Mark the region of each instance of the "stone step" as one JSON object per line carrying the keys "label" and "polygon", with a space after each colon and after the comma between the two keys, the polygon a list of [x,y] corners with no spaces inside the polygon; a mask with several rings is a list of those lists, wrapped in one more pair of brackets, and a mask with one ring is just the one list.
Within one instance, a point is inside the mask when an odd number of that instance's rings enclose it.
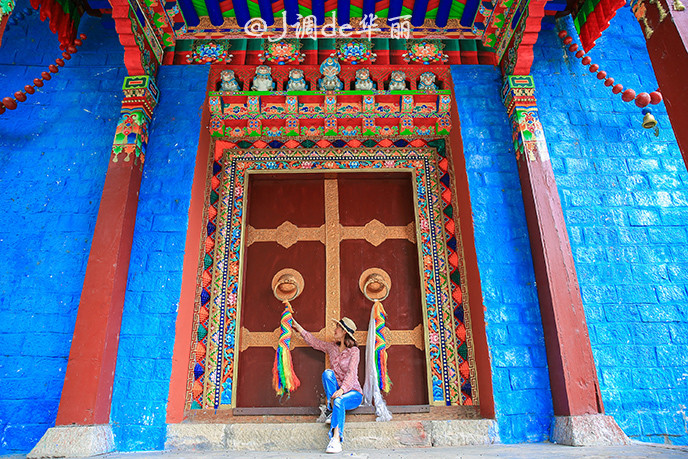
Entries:
{"label": "stone step", "polygon": [[[168,424],[165,449],[169,451],[213,451],[218,450],[243,451],[291,451],[324,449],[328,442],[328,433],[329,425],[320,423],[241,423],[227,424],[188,422],[177,424]],[[471,419],[469,420],[412,420],[381,422],[350,422],[345,424],[344,437],[346,449],[388,449],[414,447],[480,445],[499,443],[499,436],[496,421],[489,419]]]}

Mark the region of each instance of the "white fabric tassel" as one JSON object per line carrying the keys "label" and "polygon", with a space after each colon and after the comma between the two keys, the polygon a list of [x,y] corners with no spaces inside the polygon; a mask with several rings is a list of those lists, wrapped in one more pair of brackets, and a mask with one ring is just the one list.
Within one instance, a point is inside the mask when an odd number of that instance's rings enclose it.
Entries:
{"label": "white fabric tassel", "polygon": [[366,346],[366,364],[365,381],[363,389],[363,404],[367,406],[375,405],[376,422],[391,421],[392,416],[388,408],[379,388],[377,373],[375,365],[375,327],[374,308],[371,308],[371,315],[369,323],[368,334]]}

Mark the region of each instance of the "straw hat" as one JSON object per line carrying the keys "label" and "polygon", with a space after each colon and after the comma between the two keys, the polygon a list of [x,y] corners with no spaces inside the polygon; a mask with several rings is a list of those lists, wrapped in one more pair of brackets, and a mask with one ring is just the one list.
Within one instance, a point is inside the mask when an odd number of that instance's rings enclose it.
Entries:
{"label": "straw hat", "polygon": [[388,297],[391,287],[391,279],[388,273],[379,268],[369,268],[362,273],[359,280],[359,288],[366,298],[372,301],[382,301]]}
{"label": "straw hat", "polygon": [[291,268],[285,268],[276,273],[271,282],[273,292],[276,298],[282,301],[291,301],[300,295],[304,287],[304,281],[302,275],[297,271]]}
{"label": "straw hat", "polygon": [[347,317],[344,317],[339,320],[335,319],[330,319],[333,321],[342,327],[342,328],[346,333],[348,335],[356,342],[354,334],[357,330],[357,327],[353,320]]}

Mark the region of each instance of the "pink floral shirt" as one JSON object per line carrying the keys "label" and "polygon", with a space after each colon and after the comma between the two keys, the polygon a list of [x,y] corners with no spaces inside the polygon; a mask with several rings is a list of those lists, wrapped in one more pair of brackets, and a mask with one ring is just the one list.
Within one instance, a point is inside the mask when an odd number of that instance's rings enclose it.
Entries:
{"label": "pink floral shirt", "polygon": [[360,359],[360,349],[356,346],[349,348],[340,351],[339,346],[334,343],[325,342],[315,338],[312,334],[303,329],[302,335],[305,341],[313,348],[327,353],[330,359],[331,366],[337,381],[344,393],[354,390],[362,393],[362,389],[358,377],[358,370]]}

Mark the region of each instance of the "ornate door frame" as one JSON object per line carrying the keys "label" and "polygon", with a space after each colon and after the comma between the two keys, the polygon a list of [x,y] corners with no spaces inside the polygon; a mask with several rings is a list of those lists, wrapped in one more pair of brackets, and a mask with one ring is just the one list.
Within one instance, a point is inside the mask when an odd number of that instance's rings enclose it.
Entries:
{"label": "ornate door frame", "polygon": [[[454,271],[462,269],[456,250],[453,218],[451,214],[450,180],[445,141],[370,139],[364,144],[356,140],[349,141],[344,148],[333,148],[332,141],[292,140],[270,144],[261,140],[231,141],[219,140],[215,142],[208,213],[214,216],[207,227],[215,237],[214,243],[201,255],[206,295],[199,291],[194,336],[198,337],[193,344],[195,361],[190,375],[186,409],[202,408],[215,409],[232,408],[234,404],[234,383],[236,379],[236,329],[241,300],[239,288],[240,283],[245,185],[248,171],[307,170],[405,170],[413,173],[419,246],[419,259],[422,281],[424,320],[430,403],[434,405],[479,404],[471,339],[469,309],[465,301],[460,303],[460,285],[452,283]],[[213,192],[218,198],[212,203]],[[202,311],[207,306],[207,316]]]}

